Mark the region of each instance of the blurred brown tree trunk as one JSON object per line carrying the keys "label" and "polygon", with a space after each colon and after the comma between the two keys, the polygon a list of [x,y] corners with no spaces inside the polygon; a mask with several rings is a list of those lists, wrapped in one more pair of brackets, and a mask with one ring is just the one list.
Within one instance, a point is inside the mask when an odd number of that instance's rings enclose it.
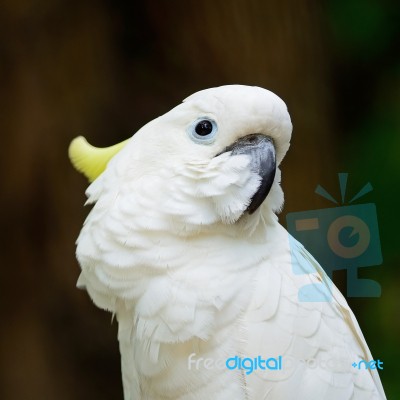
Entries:
{"label": "blurred brown tree trunk", "polygon": [[330,129],[329,100],[321,15],[316,2],[282,0],[148,1],[139,5],[90,1],[8,0],[0,13],[0,78],[2,93],[0,100],[3,144],[1,162],[2,200],[2,254],[0,292],[2,319],[0,350],[0,398],[9,400],[33,399],[111,399],[122,398],[115,327],[110,325],[110,315],[94,308],[85,293],[74,289],[79,270],[74,257],[74,243],[87,211],[83,210],[85,181],[70,168],[67,156],[67,145],[76,134],[85,133],[94,144],[105,145],[128,136],[147,121],[165,112],[192,92],[207,87],[233,83],[263,86],[277,93],[287,102],[294,124],[293,145],[283,166],[283,184],[287,200],[286,211],[317,207],[319,201],[313,193],[316,184],[335,172],[334,138]]}

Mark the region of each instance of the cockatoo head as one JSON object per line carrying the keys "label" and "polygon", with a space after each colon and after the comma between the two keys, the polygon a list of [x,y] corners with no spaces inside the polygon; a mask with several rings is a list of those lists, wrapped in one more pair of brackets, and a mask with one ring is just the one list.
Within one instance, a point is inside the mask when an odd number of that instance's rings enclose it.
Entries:
{"label": "cockatoo head", "polygon": [[259,219],[261,215],[279,211],[283,203],[283,194],[279,185],[280,175],[279,166],[289,146],[292,128],[290,118],[285,104],[278,96],[263,88],[238,85],[230,85],[200,91],[188,97],[181,104],[146,125],[122,144],[109,149],[94,149],[81,138],[75,139],[70,148],[70,156],[75,166],[94,181],[88,189],[89,202],[97,202],[98,208],[119,207],[124,212],[124,218],[132,218],[133,223],[158,229],[195,230],[215,224],[234,224],[240,220]]}

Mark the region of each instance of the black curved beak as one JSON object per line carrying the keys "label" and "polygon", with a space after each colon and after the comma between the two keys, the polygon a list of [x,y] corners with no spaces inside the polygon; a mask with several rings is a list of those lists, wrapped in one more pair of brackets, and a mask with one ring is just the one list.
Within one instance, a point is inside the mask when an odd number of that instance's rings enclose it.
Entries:
{"label": "black curved beak", "polygon": [[251,162],[250,167],[252,171],[258,174],[261,178],[261,183],[258,189],[252,198],[249,205],[246,210],[250,214],[254,213],[260,206],[268,195],[274,180],[276,169],[276,161],[275,148],[272,139],[262,134],[250,134],[239,139],[229,146],[224,149],[220,154],[231,151],[233,155],[246,154],[251,157]]}

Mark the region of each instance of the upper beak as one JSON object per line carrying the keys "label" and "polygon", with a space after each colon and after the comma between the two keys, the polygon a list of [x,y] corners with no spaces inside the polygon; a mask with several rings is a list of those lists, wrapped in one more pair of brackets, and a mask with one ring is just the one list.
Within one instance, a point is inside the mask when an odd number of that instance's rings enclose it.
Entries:
{"label": "upper beak", "polygon": [[252,197],[249,205],[246,210],[250,214],[254,213],[264,201],[270,190],[274,180],[276,169],[276,161],[275,148],[271,138],[261,134],[250,134],[239,139],[231,145],[227,147],[219,154],[230,151],[232,155],[246,154],[250,156],[251,160],[250,166],[251,170],[259,175],[261,179],[261,183],[258,189]]}

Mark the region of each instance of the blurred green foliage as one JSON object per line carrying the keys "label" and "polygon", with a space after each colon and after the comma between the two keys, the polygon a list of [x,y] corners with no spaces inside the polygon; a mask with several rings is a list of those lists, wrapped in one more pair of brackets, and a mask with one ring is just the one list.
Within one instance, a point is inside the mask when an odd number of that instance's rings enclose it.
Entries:
{"label": "blurred green foliage", "polygon": [[376,359],[381,359],[384,363],[384,369],[380,374],[388,399],[399,398],[400,392],[396,361],[400,355],[399,340],[400,334],[399,309],[400,273],[398,267],[400,262],[399,247],[400,149],[400,59],[399,55],[400,43],[399,4],[395,2],[372,0],[332,0],[327,2],[327,14],[329,19],[333,53],[333,78],[336,89],[336,126],[341,142],[339,149],[340,163],[343,171],[353,172],[361,184],[371,181],[374,191],[368,195],[367,201],[375,202],[377,206],[383,257],[383,265],[379,268],[371,268],[359,272],[363,276],[376,279],[382,285],[382,297],[378,299],[349,299],[351,306],[362,311],[361,317],[368,325],[368,342]]}

